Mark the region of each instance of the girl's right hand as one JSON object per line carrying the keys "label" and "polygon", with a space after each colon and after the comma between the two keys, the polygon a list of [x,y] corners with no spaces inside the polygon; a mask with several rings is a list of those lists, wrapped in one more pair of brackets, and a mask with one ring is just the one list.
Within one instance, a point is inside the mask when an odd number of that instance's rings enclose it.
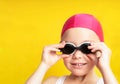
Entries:
{"label": "girl's right hand", "polygon": [[63,54],[59,55],[55,53],[58,52],[60,52],[59,48],[63,48],[65,45],[65,41],[61,42],[60,44],[56,44],[44,47],[42,55],[42,63],[46,64],[49,68],[50,67],[56,63],[59,59],[66,57],[68,57],[68,55]]}

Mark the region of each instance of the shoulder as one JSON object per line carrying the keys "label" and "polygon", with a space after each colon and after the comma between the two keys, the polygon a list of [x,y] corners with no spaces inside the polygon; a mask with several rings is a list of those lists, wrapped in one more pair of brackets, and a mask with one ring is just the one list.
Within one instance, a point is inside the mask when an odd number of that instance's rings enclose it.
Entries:
{"label": "shoulder", "polygon": [[58,77],[54,76],[52,76],[48,78],[44,81],[43,82],[42,84],[55,84],[58,79]]}

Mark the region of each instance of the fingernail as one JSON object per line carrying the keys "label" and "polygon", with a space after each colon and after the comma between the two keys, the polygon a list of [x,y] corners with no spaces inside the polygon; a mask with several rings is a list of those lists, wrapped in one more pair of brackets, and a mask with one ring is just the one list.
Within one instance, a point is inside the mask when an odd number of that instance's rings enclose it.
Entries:
{"label": "fingernail", "polygon": [[93,44],[91,41],[90,45],[92,46]]}

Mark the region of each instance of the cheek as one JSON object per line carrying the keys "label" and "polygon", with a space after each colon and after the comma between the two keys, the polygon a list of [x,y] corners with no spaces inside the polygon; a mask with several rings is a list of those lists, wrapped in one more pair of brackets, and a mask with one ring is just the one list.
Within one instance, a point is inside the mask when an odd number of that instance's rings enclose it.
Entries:
{"label": "cheek", "polygon": [[94,63],[90,62],[88,65],[89,70],[90,69],[94,67],[96,65]]}
{"label": "cheek", "polygon": [[[95,65],[95,58],[92,54],[91,56],[86,56],[83,58],[87,61],[88,65],[88,68],[93,68]],[[92,58],[91,59],[91,57],[92,57]]]}
{"label": "cheek", "polygon": [[70,62],[70,58],[68,57],[63,59],[64,63]]}
{"label": "cheek", "polygon": [[87,54],[87,59],[90,63],[94,65],[97,61],[97,59],[95,55],[93,54],[89,54],[88,56]]}
{"label": "cheek", "polygon": [[71,60],[71,57],[67,57],[63,59],[65,65],[69,64]]}
{"label": "cheek", "polygon": [[70,70],[71,66],[70,61],[71,63],[71,58],[69,57],[67,58],[65,58],[63,59],[65,67],[69,70]]}

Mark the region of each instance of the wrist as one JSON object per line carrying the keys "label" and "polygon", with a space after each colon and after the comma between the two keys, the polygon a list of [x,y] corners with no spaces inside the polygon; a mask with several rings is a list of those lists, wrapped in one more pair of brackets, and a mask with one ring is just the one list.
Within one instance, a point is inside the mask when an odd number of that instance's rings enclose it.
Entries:
{"label": "wrist", "polygon": [[109,65],[105,65],[107,66],[103,66],[99,68],[100,72],[103,74],[109,71],[111,71],[111,69]]}
{"label": "wrist", "polygon": [[42,61],[39,67],[44,68],[42,69],[47,70],[51,67],[50,66],[43,62]]}
{"label": "wrist", "polygon": [[110,69],[110,64],[108,63],[101,63],[97,65],[97,66],[100,71],[104,71],[108,69]]}

